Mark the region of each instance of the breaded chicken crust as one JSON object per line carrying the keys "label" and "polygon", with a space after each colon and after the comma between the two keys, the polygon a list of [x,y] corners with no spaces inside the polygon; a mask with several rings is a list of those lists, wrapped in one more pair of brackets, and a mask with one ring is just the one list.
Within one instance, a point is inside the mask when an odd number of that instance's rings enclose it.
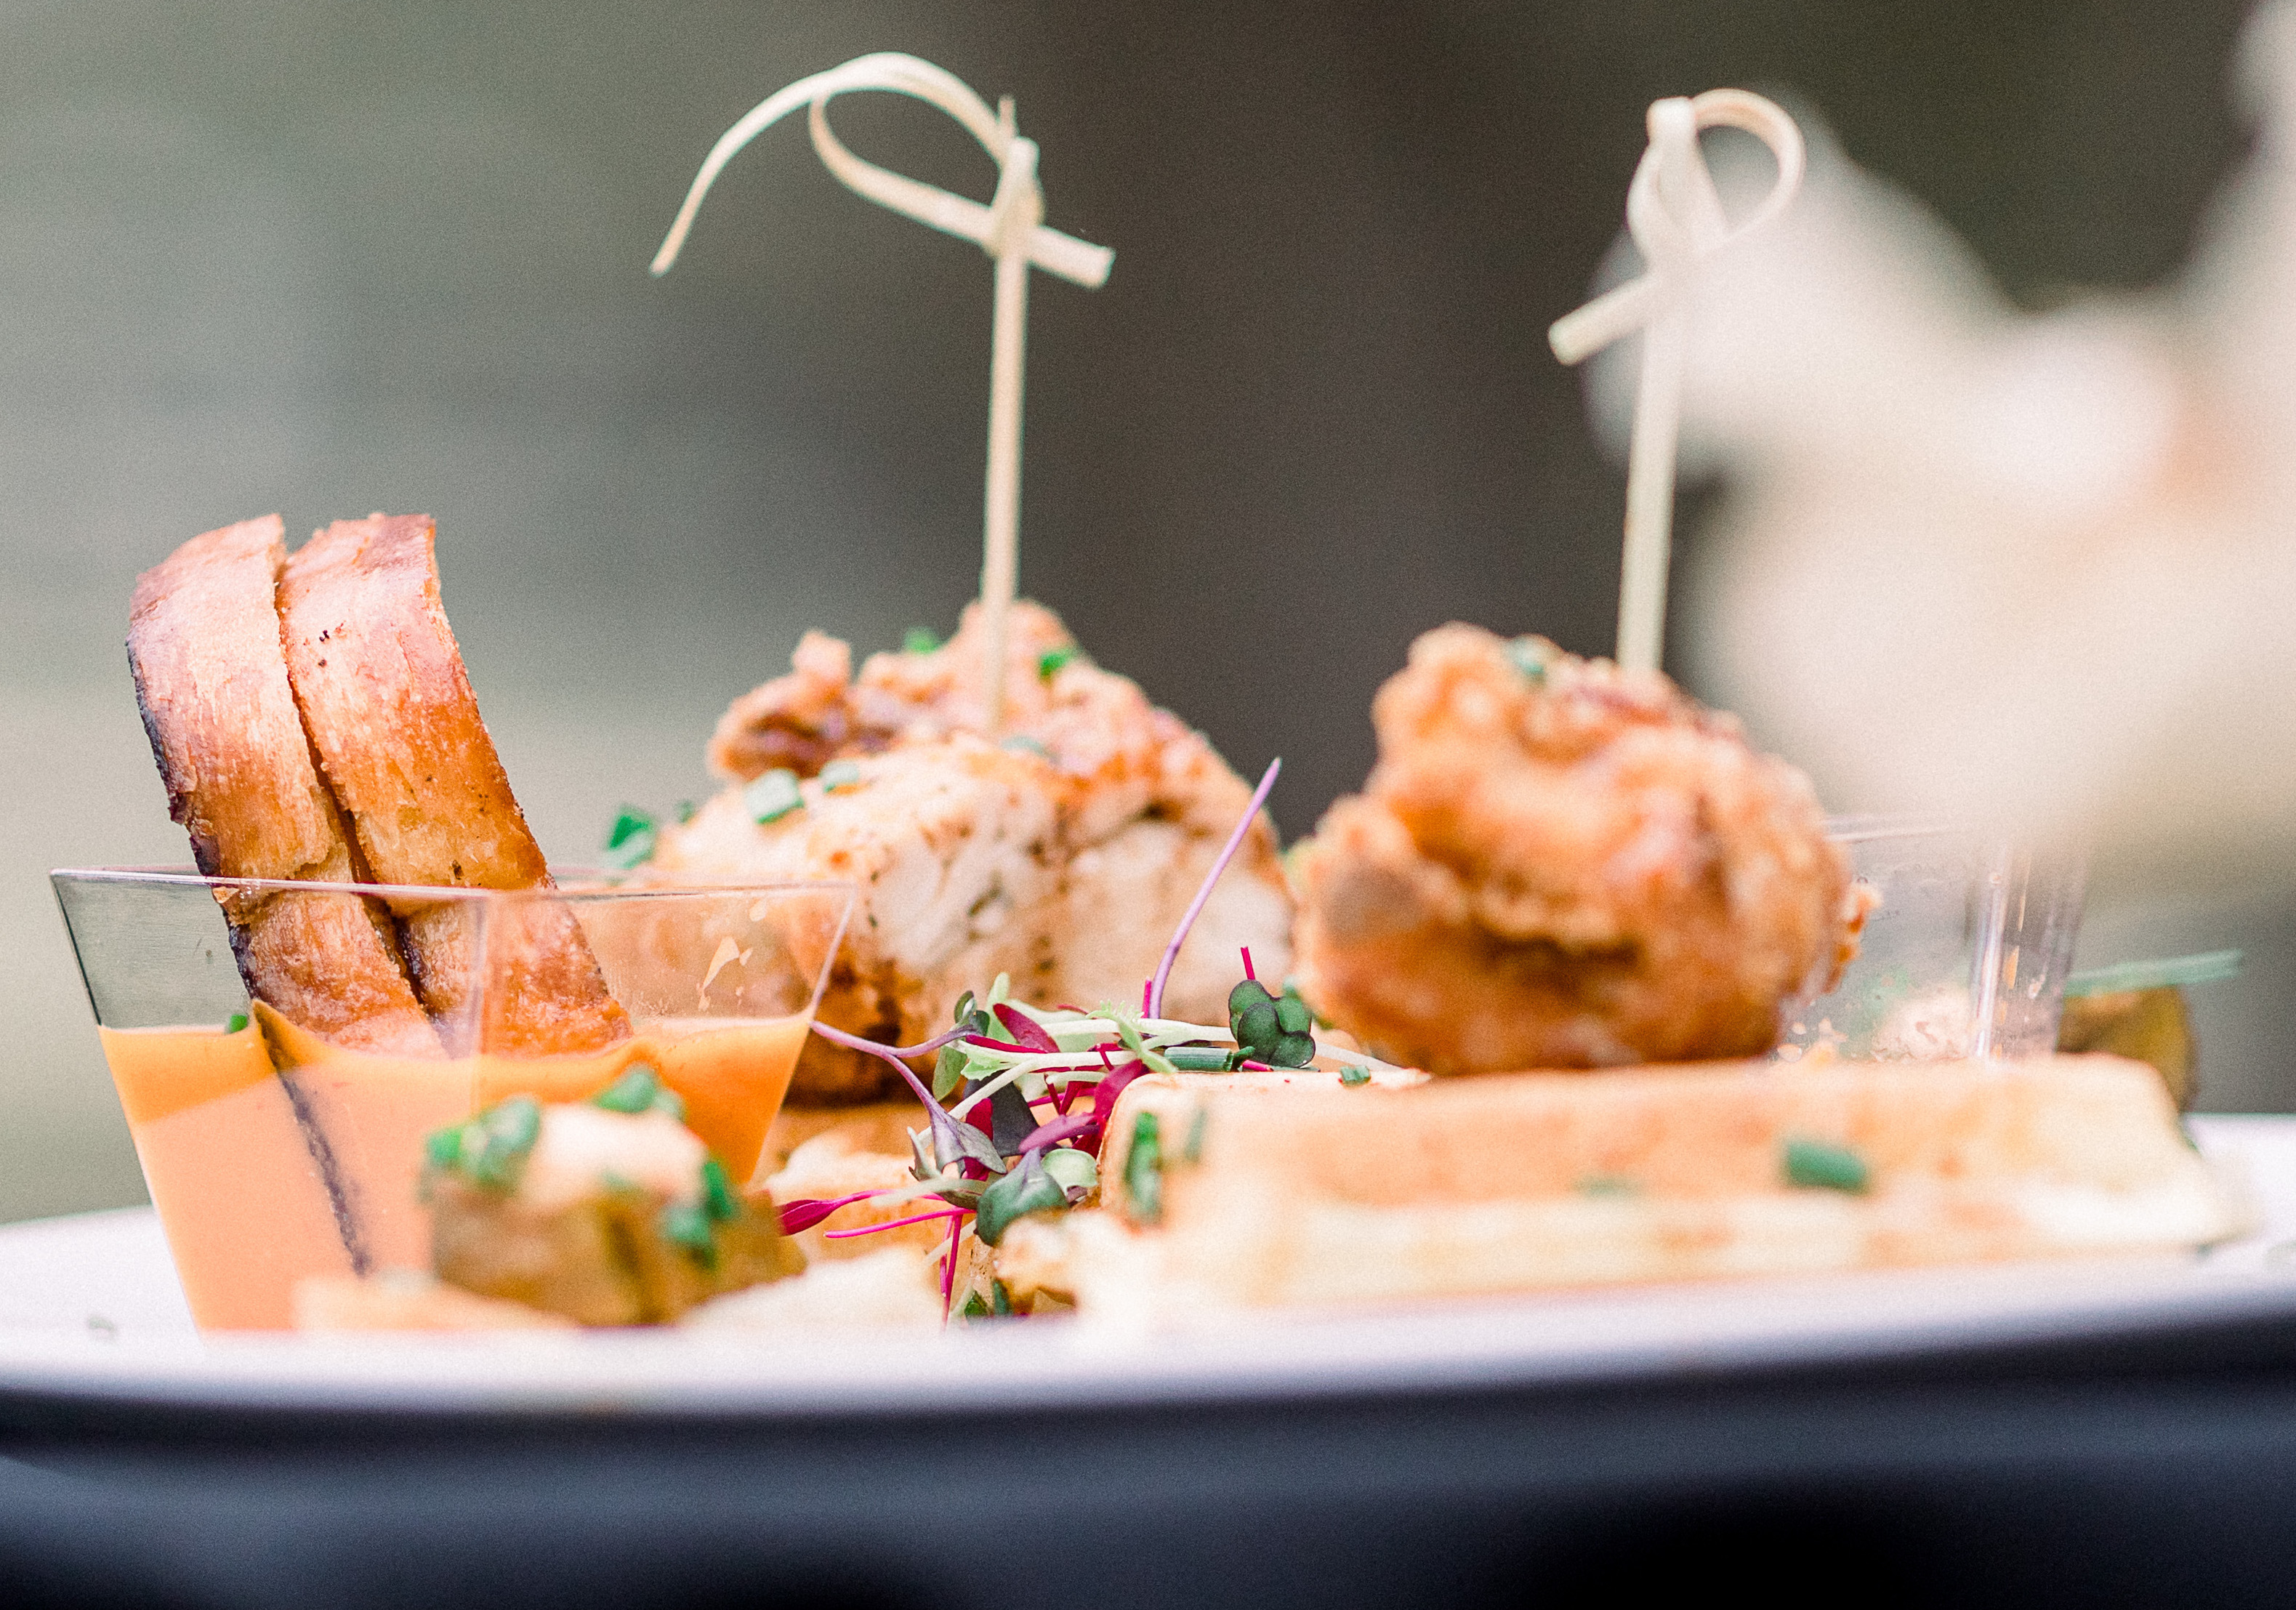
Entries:
{"label": "breaded chicken crust", "polygon": [[1445,1074],[1759,1056],[1776,1043],[1784,1007],[1806,990],[1825,987],[1854,952],[1866,901],[1802,773],[1749,746],[1734,718],[1702,708],[1663,677],[1570,656],[1542,638],[1506,639],[1456,623],[1423,635],[1373,705],[1381,756],[1363,793],[1335,802],[1300,856],[1302,908],[1295,931],[1299,978],[1316,1010],[1384,1057]]}
{"label": "breaded chicken crust", "polygon": [[[1250,801],[1251,790],[1201,735],[1150,701],[1136,682],[1091,663],[1052,611],[1021,600],[1008,617],[1005,721],[999,743],[987,738],[980,608],[969,607],[955,637],[934,650],[873,654],[856,677],[845,643],[808,632],[787,674],[738,699],[721,721],[709,751],[711,766],[734,784],[663,836],[645,876],[665,878],[834,878],[856,883],[861,897],[819,1008],[822,1021],[887,1043],[914,1043],[945,1028],[956,997],[1008,973],[1017,998],[1039,1005],[1137,1002],[1178,919]],[[1167,1010],[1218,1023],[1245,944],[1261,972],[1280,978],[1288,966],[1291,904],[1271,825],[1261,817],[1193,929],[1167,988]],[[815,1037],[808,1042],[791,1093],[798,1105],[868,1101],[900,1089],[889,1068]],[[766,822],[745,798],[742,784],[777,768],[796,774],[802,803]],[[818,775],[832,760],[853,762],[850,777],[826,787]]]}

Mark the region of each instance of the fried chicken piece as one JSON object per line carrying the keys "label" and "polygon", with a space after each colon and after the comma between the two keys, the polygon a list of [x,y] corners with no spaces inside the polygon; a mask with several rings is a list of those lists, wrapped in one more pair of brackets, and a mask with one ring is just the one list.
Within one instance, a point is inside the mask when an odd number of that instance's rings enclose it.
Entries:
{"label": "fried chicken piece", "polygon": [[1775,1045],[1784,1004],[1827,982],[1853,954],[1866,902],[1800,772],[1748,746],[1734,718],[1702,708],[1657,672],[1634,673],[1565,654],[1541,638],[1503,639],[1456,623],[1423,635],[1373,705],[1381,757],[1364,793],[1338,801],[1301,856],[1302,909],[1296,933],[1302,989],[1320,1011],[1382,1056],[1444,1074],[1758,1056]]}
{"label": "fried chicken piece", "polygon": [[[1021,601],[1008,617],[1006,726],[1001,744],[986,739],[979,606],[968,608],[957,636],[936,650],[873,654],[855,678],[846,644],[809,632],[786,675],[739,699],[718,725],[709,758],[732,784],[680,827],[664,830],[649,877],[844,878],[862,892],[820,1011],[822,1021],[884,1042],[913,1043],[939,1031],[959,995],[1009,973],[1016,998],[1035,1004],[1136,1002],[1181,915],[1250,801],[1250,790],[1199,734],[1149,702],[1135,682],[1091,664],[1051,611]],[[1167,986],[1167,1012],[1221,1023],[1240,944],[1250,946],[1259,972],[1278,978],[1289,965],[1290,901],[1271,826],[1261,818],[1198,921]],[[800,1061],[791,1099],[800,1105],[867,1101],[900,1088],[888,1068],[814,1039]],[[742,786],[775,768],[795,773],[800,806],[764,823]],[[833,760],[851,762],[829,782],[819,775]]]}

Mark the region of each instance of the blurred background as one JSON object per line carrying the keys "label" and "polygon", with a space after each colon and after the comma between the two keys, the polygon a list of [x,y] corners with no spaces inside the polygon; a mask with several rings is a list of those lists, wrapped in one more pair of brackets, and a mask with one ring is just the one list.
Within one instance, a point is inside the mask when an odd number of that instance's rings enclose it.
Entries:
{"label": "blurred background", "polygon": [[[585,858],[624,801],[660,809],[706,790],[701,743],[726,702],[779,669],[808,625],[879,648],[914,623],[947,629],[976,583],[991,269],[980,251],[857,201],[826,175],[794,121],[756,143],[722,178],[675,274],[652,282],[644,268],[699,160],[723,128],[781,84],[872,49],[910,50],[1018,104],[1020,129],[1040,142],[1049,224],[1116,250],[1109,284],[1091,293],[1039,275],[1032,291],[1021,578],[1096,654],[1207,731],[1242,770],[1286,758],[1276,816],[1296,836],[1372,762],[1367,702],[1417,632],[1455,618],[1609,652],[1623,480],[1590,431],[1580,379],[1548,357],[1546,325],[1579,302],[1617,233],[1650,99],[1730,83],[1770,91],[1824,124],[1849,159],[1931,209],[2019,307],[2170,282],[2248,136],[2227,81],[2245,7],[2230,0],[1956,0],[1910,6],[1770,0],[1101,5],[853,0],[844,4],[45,3],[0,8],[0,974],[20,1029],[0,1066],[0,1219],[141,1201],[141,1184],[44,873],[52,866],[184,860],[138,721],[121,645],[132,579],[190,534],[274,509],[299,533],[371,509],[436,514],[449,606],[491,728],[546,849]],[[2114,863],[2098,864],[2080,962],[2242,945],[2248,974],[2195,994],[2206,1107],[2296,1108],[2296,913],[2286,884],[2218,861],[2168,882]],[[839,132],[863,156],[985,199],[988,160],[939,112],[875,94],[838,103]],[[1721,488],[1685,487],[1685,573]],[[1680,592],[1676,629],[1697,629],[1699,596]]]}

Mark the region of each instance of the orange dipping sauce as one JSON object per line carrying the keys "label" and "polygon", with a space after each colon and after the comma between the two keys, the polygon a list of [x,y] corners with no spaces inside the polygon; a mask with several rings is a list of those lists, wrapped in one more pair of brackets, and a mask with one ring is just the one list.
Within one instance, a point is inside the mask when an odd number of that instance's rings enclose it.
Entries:
{"label": "orange dipping sauce", "polygon": [[193,1317],[203,1329],[287,1329],[295,1284],[304,1277],[430,1265],[429,1214],[417,1197],[426,1135],[513,1094],[529,1093],[546,1102],[576,1102],[603,1090],[633,1064],[647,1064],[686,1102],[686,1121],[738,1181],[751,1176],[810,1028],[810,1014],[751,1020],[694,1019],[644,1025],[629,1039],[593,1056],[421,1060],[340,1049],[256,1004],[259,1022],[231,1032],[214,1026],[98,1031]]}

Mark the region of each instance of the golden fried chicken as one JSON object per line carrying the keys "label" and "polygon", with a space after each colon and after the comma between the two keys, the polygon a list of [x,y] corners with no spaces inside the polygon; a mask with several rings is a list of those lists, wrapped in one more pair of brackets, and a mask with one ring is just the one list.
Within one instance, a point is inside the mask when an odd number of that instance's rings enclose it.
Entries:
{"label": "golden fried chicken", "polygon": [[[936,650],[875,653],[855,678],[846,644],[808,632],[793,656],[793,671],[737,700],[718,726],[709,756],[730,785],[681,826],[663,829],[649,877],[839,878],[857,883],[862,894],[820,1009],[823,1021],[883,1042],[914,1043],[940,1031],[959,995],[1009,973],[1016,998],[1037,1005],[1136,1002],[1179,918],[1250,800],[1250,790],[1201,735],[1149,701],[1136,683],[1090,663],[1051,611],[1021,601],[1008,617],[1005,724],[1000,743],[986,737],[979,608],[968,608],[957,636]],[[1166,1012],[1221,1022],[1240,945],[1250,945],[1259,971],[1279,978],[1288,965],[1291,906],[1271,826],[1261,819],[1199,919],[1167,985]],[[816,1039],[808,1041],[791,1096],[800,1105],[872,1100],[895,1081],[889,1068]]]}
{"label": "golden fried chicken", "polygon": [[1702,709],[1663,677],[1576,659],[1538,637],[1508,640],[1456,623],[1423,635],[1373,705],[1381,757],[1363,794],[1338,801],[1300,856],[1303,907],[1295,935],[1302,988],[1318,1010],[1382,1056],[1444,1074],[1758,1056],[1775,1043],[1784,1004],[1826,981],[1851,956],[1865,907],[1805,777],[1789,764],[1751,749],[1733,718]]}

